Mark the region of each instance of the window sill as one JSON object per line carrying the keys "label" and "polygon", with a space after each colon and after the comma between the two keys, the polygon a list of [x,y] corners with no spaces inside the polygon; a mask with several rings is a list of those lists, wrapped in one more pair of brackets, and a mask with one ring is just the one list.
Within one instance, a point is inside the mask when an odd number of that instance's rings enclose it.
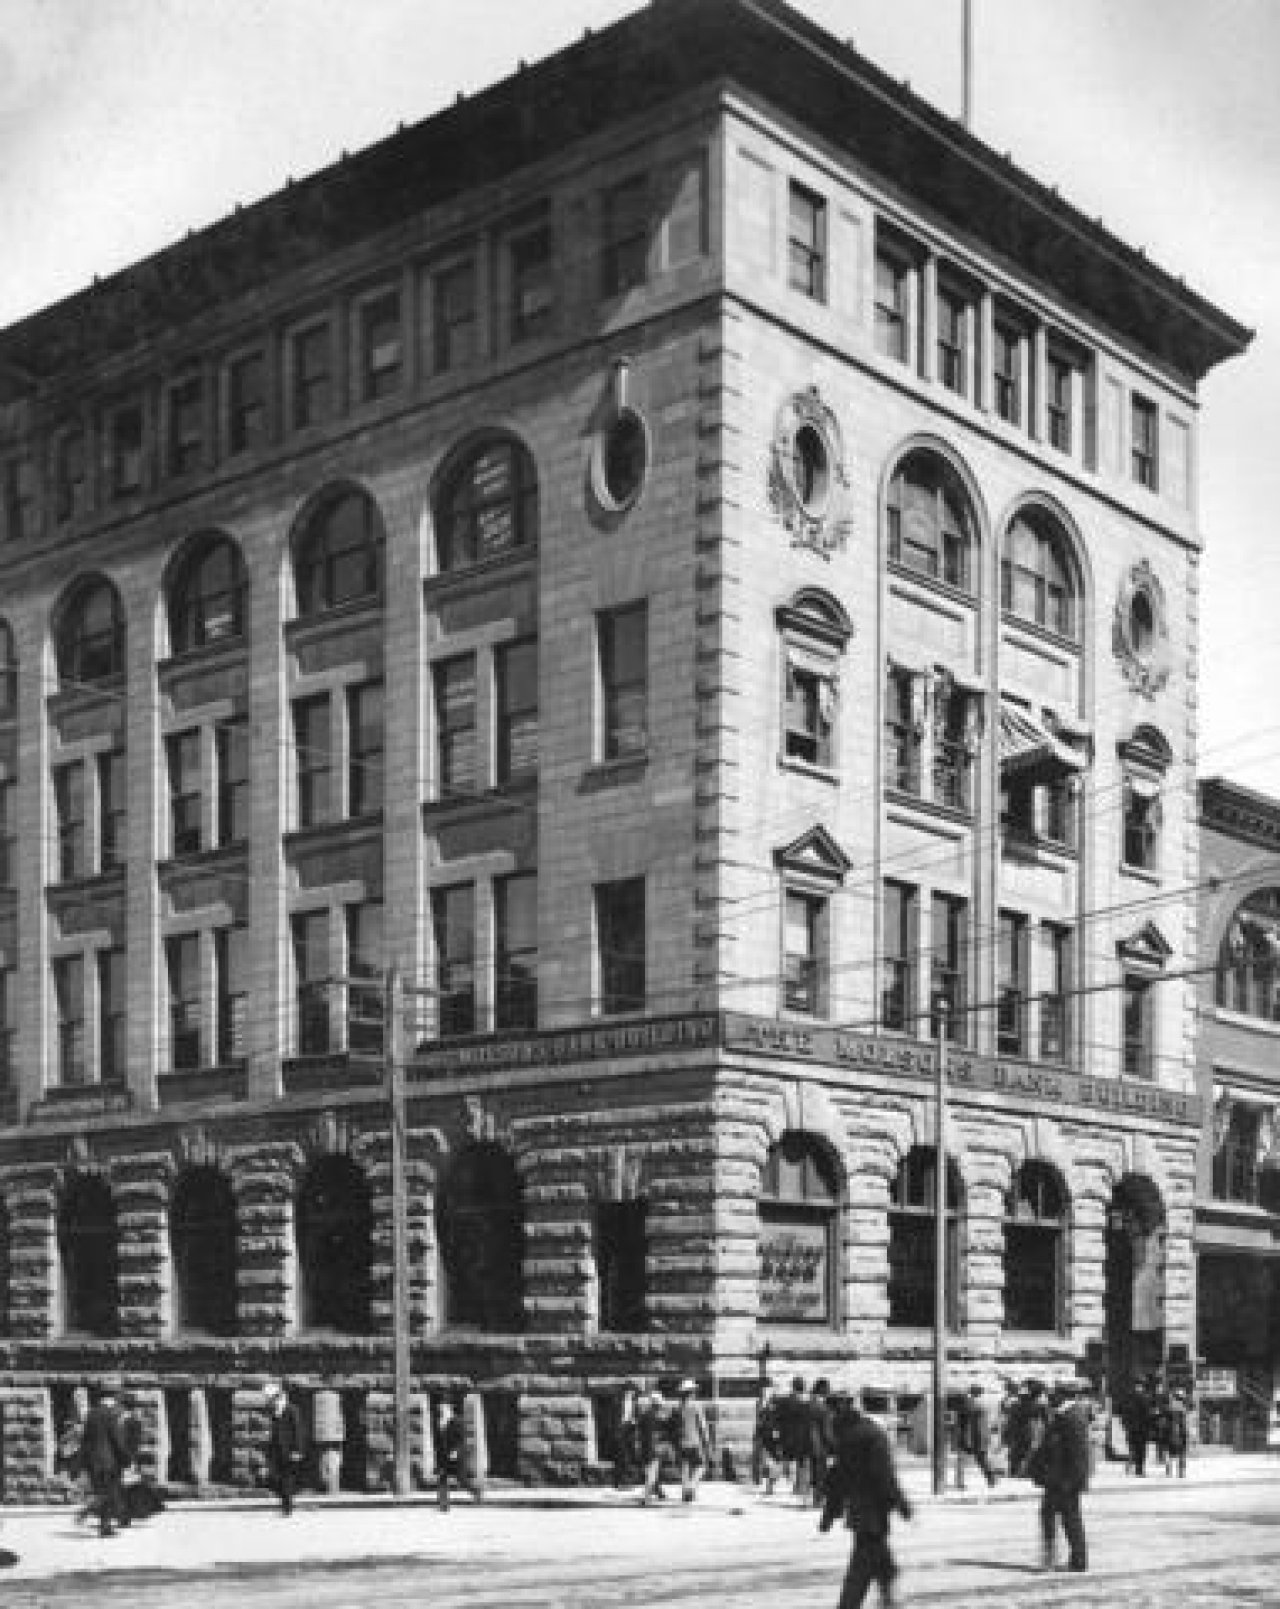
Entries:
{"label": "window sill", "polygon": [[452,586],[463,586],[473,581],[482,581],[495,572],[511,569],[536,560],[538,552],[537,543],[517,543],[508,549],[468,563],[437,570],[423,579],[424,590],[430,593],[442,591]]}
{"label": "window sill", "polygon": [[1210,1009],[1214,1020],[1230,1026],[1237,1027],[1268,1036],[1280,1038],[1280,1022],[1221,1006],[1215,1006]]}
{"label": "window sill", "polygon": [[945,597],[969,610],[976,609],[977,599],[971,590],[947,581],[941,577],[935,577],[897,559],[886,559],[886,568],[892,576],[917,584],[929,591]]}
{"label": "window sill", "polygon": [[1079,858],[1078,849],[1061,841],[1006,827],[1001,828],[1001,848],[1003,853],[1013,858],[1044,864],[1060,864],[1064,862],[1077,862]]}
{"label": "window sill", "polygon": [[974,820],[972,810],[954,806],[890,786],[886,788],[886,801],[901,807],[906,807],[925,815],[960,826],[970,826]]}
{"label": "window sill", "polygon": [[1158,871],[1121,861],[1119,869],[1121,874],[1154,886],[1159,886],[1162,880],[1161,875]]}
{"label": "window sill", "polygon": [[1010,610],[1002,608],[1001,613],[1002,625],[1023,631],[1035,639],[1077,656],[1082,653],[1082,645],[1079,639],[1067,636],[1037,622],[1017,614]]}
{"label": "window sill", "polygon": [[778,757],[778,769],[816,780],[832,786],[838,786],[840,779],[838,772],[833,768],[806,761],[800,758],[783,754]]}
{"label": "window sill", "polygon": [[582,774],[581,792],[589,793],[624,785],[640,779],[648,768],[649,756],[646,752],[597,762],[591,766]]}

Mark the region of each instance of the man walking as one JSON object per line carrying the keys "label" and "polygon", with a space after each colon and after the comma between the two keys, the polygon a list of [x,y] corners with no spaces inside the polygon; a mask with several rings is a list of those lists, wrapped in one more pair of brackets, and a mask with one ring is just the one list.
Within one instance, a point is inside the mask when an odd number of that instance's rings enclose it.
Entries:
{"label": "man walking", "polygon": [[661,1483],[661,1467],[666,1426],[662,1394],[656,1383],[641,1401],[638,1418],[638,1444],[643,1474],[642,1503],[646,1505],[653,1501],[661,1501],[666,1498]]}
{"label": "man walking", "polygon": [[1051,1415],[1044,1437],[1031,1461],[1030,1474],[1043,1493],[1040,1510],[1043,1568],[1053,1570],[1057,1524],[1060,1519],[1068,1547],[1067,1571],[1084,1573],[1087,1569],[1087,1546],[1080,1500],[1088,1484],[1090,1453],[1088,1422],[1082,1409],[1076,1405],[1071,1387],[1059,1383],[1051,1394]]}
{"label": "man walking", "polygon": [[289,1400],[282,1383],[270,1381],[264,1389],[268,1418],[268,1436],[266,1454],[269,1485],[277,1492],[282,1517],[292,1516],[303,1457],[301,1422],[296,1407]]}
{"label": "man walking", "polygon": [[965,1487],[966,1462],[970,1458],[985,1478],[988,1488],[994,1487],[997,1478],[990,1462],[989,1452],[990,1438],[990,1420],[981,1385],[974,1384],[970,1389],[968,1400],[963,1410],[959,1431],[959,1442],[957,1462],[957,1487],[962,1491]]}
{"label": "man walking", "polygon": [[828,1475],[826,1499],[819,1527],[825,1533],[840,1515],[854,1535],[854,1544],[837,1609],[860,1609],[873,1581],[879,1585],[881,1602],[888,1609],[894,1603],[893,1584],[898,1571],[889,1546],[891,1515],[896,1511],[909,1520],[913,1510],[898,1481],[888,1437],[879,1424],[852,1399],[842,1400],[835,1415],[833,1431],[835,1454]]}
{"label": "man walking", "polygon": [[85,1419],[81,1445],[81,1462],[89,1482],[92,1496],[90,1509],[98,1517],[100,1537],[110,1537],[116,1535],[116,1526],[123,1519],[122,1474],[130,1460],[114,1389],[108,1385],[103,1385]]}
{"label": "man walking", "polygon": [[699,1482],[712,1457],[711,1439],[704,1411],[697,1398],[696,1386],[693,1380],[685,1379],[680,1386],[679,1401],[675,1416],[676,1441],[680,1472],[683,1502],[690,1503],[695,1500]]}

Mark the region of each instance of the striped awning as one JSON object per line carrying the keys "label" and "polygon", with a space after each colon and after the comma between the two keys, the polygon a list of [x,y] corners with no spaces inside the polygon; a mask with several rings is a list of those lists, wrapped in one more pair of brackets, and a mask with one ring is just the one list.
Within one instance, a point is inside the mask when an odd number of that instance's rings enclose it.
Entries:
{"label": "striped awning", "polygon": [[1022,776],[1033,773],[1038,780],[1048,781],[1063,775],[1082,771],[1087,763],[1084,751],[1064,742],[1022,707],[1001,699],[999,718],[999,761],[1004,774]]}

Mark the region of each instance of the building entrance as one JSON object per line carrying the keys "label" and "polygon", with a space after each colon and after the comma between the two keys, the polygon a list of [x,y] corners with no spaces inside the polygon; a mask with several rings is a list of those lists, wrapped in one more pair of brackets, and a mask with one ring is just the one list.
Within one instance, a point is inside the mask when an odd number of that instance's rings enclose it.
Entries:
{"label": "building entrance", "polygon": [[1115,1186],[1107,1217],[1105,1269],[1105,1328],[1107,1387],[1112,1398],[1126,1394],[1134,1381],[1162,1367],[1164,1355],[1165,1210],[1159,1192],[1150,1179],[1139,1175],[1128,1175]]}

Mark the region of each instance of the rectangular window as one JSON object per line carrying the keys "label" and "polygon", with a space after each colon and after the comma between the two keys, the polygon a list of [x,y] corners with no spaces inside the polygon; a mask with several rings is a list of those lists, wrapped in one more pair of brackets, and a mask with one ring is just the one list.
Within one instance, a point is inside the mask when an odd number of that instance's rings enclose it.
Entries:
{"label": "rectangular window", "polygon": [[229,452],[234,455],[264,445],[267,435],[265,358],[260,352],[248,354],[231,362],[227,370],[227,423]]}
{"label": "rectangular window", "polygon": [[885,721],[885,752],[886,786],[892,790],[919,797],[922,790],[921,763],[921,725],[916,708],[917,699],[916,674],[899,667],[891,667],[887,675]]}
{"label": "rectangular window", "polygon": [[539,703],[538,672],[538,644],[530,639],[505,645],[495,655],[497,706],[497,778],[501,786],[535,779],[538,771]]}
{"label": "rectangular window", "polygon": [[932,771],[934,801],[967,814],[973,807],[972,775],[974,762],[967,730],[968,712],[973,694],[949,681],[935,683]]}
{"label": "rectangular window", "polygon": [[596,934],[598,951],[599,997],[599,1014],[610,1015],[643,1010],[646,997],[646,883],[642,877],[596,885],[595,893]]}
{"label": "rectangular window", "polygon": [[295,428],[303,428],[325,422],[332,416],[333,386],[332,338],[329,325],[325,323],[296,332],[290,344],[292,367],[292,422]]}
{"label": "rectangular window", "polygon": [[915,977],[918,899],[917,889],[891,880],[884,883],[882,948],[884,971],[882,986],[881,1024],[887,1031],[914,1032],[916,1028]]}
{"label": "rectangular window", "polygon": [[818,301],[826,299],[826,270],[827,228],[825,199],[793,181],[789,187],[789,233],[788,280],[791,287]]}
{"label": "rectangular window", "polygon": [[220,1065],[242,1061],[247,1054],[249,955],[249,930],[244,924],[218,928],[215,937],[215,950],[217,1029],[217,1056]]}
{"label": "rectangular window", "polygon": [[323,694],[293,702],[297,790],[296,826],[300,829],[314,827],[332,819],[332,739],[329,695]]}
{"label": "rectangular window", "polygon": [[36,536],[38,506],[35,467],[30,459],[16,459],[4,467],[3,489],[4,497],[4,518],[6,539],[11,542],[25,541]]}
{"label": "rectangular window", "polygon": [[1145,778],[1131,776],[1124,782],[1123,827],[1124,839],[1123,846],[1124,864],[1130,868],[1154,873],[1158,868],[1159,831],[1161,814],[1158,784]]}
{"label": "rectangular window", "polygon": [[605,761],[646,754],[648,746],[647,615],[647,604],[641,603],[602,613],[598,618],[599,659],[602,702],[602,754]]}
{"label": "rectangular window", "polygon": [[1157,411],[1155,404],[1135,394],[1131,400],[1131,473],[1135,483],[1154,491],[1158,485],[1158,464]]}
{"label": "rectangular window", "polygon": [[550,327],[554,308],[554,269],[550,226],[542,226],[514,239],[510,246],[510,337],[513,344],[545,334]]}
{"label": "rectangular window", "polygon": [[477,301],[474,263],[468,261],[441,271],[433,279],[433,367],[438,374],[462,367],[473,361],[477,354]]}
{"label": "rectangular window", "polygon": [[1048,842],[1068,848],[1074,848],[1076,844],[1077,803],[1078,781],[1073,775],[1059,775],[1043,785],[1042,791],[1042,835]]}
{"label": "rectangular window", "polygon": [[436,721],[438,794],[443,799],[474,796],[479,786],[478,766],[476,659],[469,654],[435,664],[433,668],[434,701]]}
{"label": "rectangular window", "polygon": [[495,996],[495,1030],[500,1031],[534,1030],[537,1025],[537,966],[538,948],[537,883],[536,874],[526,873],[502,878],[494,882],[496,991]]}
{"label": "rectangular window", "polygon": [[61,434],[56,444],[54,466],[55,516],[59,522],[67,521],[84,512],[87,507],[87,451],[85,434],[80,428],[72,428]]}
{"label": "rectangular window", "polygon": [[955,292],[940,288],[937,299],[937,378],[945,388],[961,396],[968,395],[968,306],[966,298]]}
{"label": "rectangular window", "polygon": [[164,945],[168,983],[170,1064],[174,1070],[191,1070],[202,1066],[200,944],[199,934],[170,937]]}
{"label": "rectangular window", "polygon": [[384,798],[384,683],[379,679],[349,688],[347,694],[348,734],[348,814],[353,817],[382,810]]}
{"label": "rectangular window", "polygon": [[1026,952],[1027,922],[1025,916],[1002,911],[999,915],[997,969],[997,1052],[1003,1056],[1023,1056],[1026,1052],[1026,994],[1027,960]]}
{"label": "rectangular window", "polygon": [[0,781],[0,887],[12,888],[16,887],[18,864],[16,849],[17,803],[17,783],[12,780]]}
{"label": "rectangular window", "polygon": [[883,356],[905,363],[909,361],[909,324],[912,271],[909,264],[902,259],[878,250],[875,265],[875,350]]}
{"label": "rectangular window", "polygon": [[179,476],[194,472],[201,467],[204,441],[204,390],[202,376],[195,374],[177,381],[168,391],[166,428],[167,446],[167,468],[170,475]]}
{"label": "rectangular window", "polygon": [[217,818],[217,843],[222,846],[248,841],[250,826],[249,730],[247,719],[239,718],[219,723],[215,737],[215,749],[218,774]]}
{"label": "rectangular window", "polygon": [[326,910],[295,915],[291,922],[291,931],[295,985],[296,1021],[295,1025],[297,1053],[303,1056],[325,1054],[332,1048],[330,1000],[331,990],[331,967],[329,951],[329,915]]}
{"label": "rectangular window", "polygon": [[1071,454],[1073,443],[1072,423],[1073,413],[1073,365],[1066,359],[1050,353],[1047,360],[1047,383],[1046,406],[1048,439],[1051,446],[1066,454]]}
{"label": "rectangular window", "polygon": [[1021,377],[1023,338],[1021,331],[1009,324],[996,322],[993,332],[993,404],[998,417],[1015,425],[1021,422],[1022,400],[1022,386]]}
{"label": "rectangular window", "polygon": [[166,741],[166,752],[170,799],[171,833],[171,856],[178,857],[199,853],[203,846],[202,829],[203,781],[201,759],[201,733],[195,730],[171,736]]}
{"label": "rectangular window", "polygon": [[963,899],[935,893],[932,900],[931,927],[931,1005],[933,1038],[939,1038],[944,1008],[948,1042],[966,1044],[968,1027],[967,954],[967,904]]}
{"label": "rectangular window", "polygon": [[1039,1051],[1042,1059],[1064,1063],[1071,1061],[1070,1023],[1071,959],[1072,930],[1047,922],[1042,927],[1042,988],[1039,1015],[1040,1040]]}
{"label": "rectangular window", "polygon": [[81,956],[59,958],[53,962],[54,997],[57,1020],[58,1083],[64,1087],[85,1085],[88,1081],[85,1030],[85,985],[84,962]]}
{"label": "rectangular window", "polygon": [[11,1094],[16,1086],[15,1044],[17,1021],[16,982],[16,970],[11,966],[0,967],[0,1094]]}
{"label": "rectangular window", "polygon": [[57,767],[54,772],[54,795],[58,840],[58,868],[60,880],[65,881],[89,876],[88,862],[85,769],[83,761],[75,761]]}
{"label": "rectangular window", "polygon": [[622,181],[605,193],[603,201],[602,292],[605,296],[618,295],[644,284],[648,274],[649,190],[647,175],[639,174]]}
{"label": "rectangular window", "polygon": [[835,695],[833,676],[810,665],[799,663],[789,654],[787,658],[784,709],[784,757],[828,769],[834,764],[833,722]]}
{"label": "rectangular window", "polygon": [[1123,981],[1122,1026],[1122,1070],[1125,1075],[1150,1080],[1154,1075],[1154,1062],[1152,1032],[1153,985],[1149,979],[1127,974]]}
{"label": "rectangular window", "polygon": [[357,315],[359,396],[361,401],[370,402],[392,395],[400,389],[403,369],[403,331],[400,293],[398,289],[389,289],[360,304]]}
{"label": "rectangular window", "polygon": [[384,976],[385,956],[384,933],[384,908],[379,900],[346,907],[347,972],[349,980],[347,992],[347,1047],[354,1054],[380,1058],[386,1051]]}
{"label": "rectangular window", "polygon": [[826,1013],[826,946],[828,901],[820,896],[789,889],[785,891],[783,961],[783,1002],[785,1010],[816,1016]]}
{"label": "rectangular window", "polygon": [[638,1333],[646,1328],[646,1267],[647,1247],[646,1202],[642,1199],[618,1201],[600,1201],[596,1208],[595,1231],[595,1258],[598,1287],[598,1327],[608,1333]]}
{"label": "rectangular window", "polygon": [[112,415],[109,423],[110,479],[112,495],[118,497],[133,495],[141,490],[143,461],[143,414],[140,406],[131,406],[119,410]]}
{"label": "rectangular window", "polygon": [[439,1021],[441,1037],[448,1037],[473,1033],[476,1027],[475,964],[475,893],[471,883],[433,890],[431,900],[439,995]]}
{"label": "rectangular window", "polygon": [[99,839],[99,871],[105,873],[123,867],[127,854],[127,774],[125,754],[119,750],[97,756]]}
{"label": "rectangular window", "polygon": [[127,1032],[128,1010],[126,984],[127,976],[126,957],[123,949],[99,950],[97,958],[99,1014],[99,1080],[104,1084],[123,1082],[126,1074],[127,1060]]}

